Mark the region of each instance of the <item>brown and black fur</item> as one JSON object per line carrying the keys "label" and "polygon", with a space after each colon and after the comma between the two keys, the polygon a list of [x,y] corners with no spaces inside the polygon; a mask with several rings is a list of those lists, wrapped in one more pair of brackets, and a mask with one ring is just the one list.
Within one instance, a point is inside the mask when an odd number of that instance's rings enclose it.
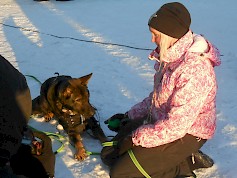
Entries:
{"label": "brown and black fur", "polygon": [[61,75],[56,77],[52,77],[48,79],[43,83],[41,87],[40,96],[36,97],[32,102],[32,115],[39,114],[44,116],[46,121],[48,121],[52,118],[57,119],[69,136],[70,140],[76,149],[75,158],[79,160],[84,160],[87,155],[83,145],[80,133],[88,129],[91,129],[94,135],[102,142],[106,141],[106,137],[94,117],[95,112],[95,108],[90,104],[89,99],[89,91],[87,86],[92,74],[91,74],[78,78],[72,78],[71,76],[67,76]]}

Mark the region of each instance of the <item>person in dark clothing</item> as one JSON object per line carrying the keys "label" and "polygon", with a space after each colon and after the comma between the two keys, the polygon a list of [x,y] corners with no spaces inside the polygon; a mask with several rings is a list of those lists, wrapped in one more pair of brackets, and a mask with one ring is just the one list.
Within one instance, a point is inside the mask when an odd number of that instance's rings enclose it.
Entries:
{"label": "person in dark clothing", "polygon": [[[21,174],[21,177],[54,177],[55,161],[55,156],[52,150],[52,144],[50,139],[43,133],[33,132],[28,128],[27,124],[31,114],[31,106],[32,108],[30,91],[25,78],[23,74],[21,73],[8,62],[4,57],[0,55],[0,141],[0,177],[17,177]],[[23,144],[24,137],[29,137],[33,139],[37,137],[42,140],[42,149],[40,154],[33,154],[32,152],[33,140],[31,140],[29,144]]]}

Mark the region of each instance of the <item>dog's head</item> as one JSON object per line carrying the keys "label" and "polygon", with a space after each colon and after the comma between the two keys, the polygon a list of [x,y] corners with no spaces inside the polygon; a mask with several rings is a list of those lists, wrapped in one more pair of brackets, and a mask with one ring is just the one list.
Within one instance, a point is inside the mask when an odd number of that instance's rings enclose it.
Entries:
{"label": "dog's head", "polygon": [[67,80],[60,84],[60,85],[57,92],[57,99],[56,104],[58,109],[65,113],[69,115],[78,115],[78,114],[84,117],[84,118],[88,118],[94,115],[95,113],[95,108],[91,106],[90,102],[89,101],[90,94],[87,86],[90,78],[91,78],[92,74],[91,72],[91,74],[78,78],[72,78]]}

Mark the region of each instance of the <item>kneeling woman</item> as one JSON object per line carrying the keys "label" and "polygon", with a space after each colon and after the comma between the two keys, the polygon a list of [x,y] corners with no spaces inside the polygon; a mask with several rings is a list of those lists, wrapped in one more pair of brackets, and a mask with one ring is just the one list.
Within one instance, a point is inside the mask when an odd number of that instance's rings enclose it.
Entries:
{"label": "kneeling woman", "polygon": [[[116,119],[120,119],[121,123],[118,133],[113,140],[116,145],[109,147],[104,147],[102,151],[101,157],[104,163],[110,166],[110,175],[112,178],[133,177],[139,177],[166,178],[195,176],[193,170],[200,168],[205,168],[213,166],[213,161],[199,150],[207,140],[212,138],[214,134],[216,125],[216,99],[217,86],[214,66],[220,65],[219,52],[212,44],[203,37],[193,33],[190,29],[191,19],[190,14],[184,5],[177,2],[165,4],[155,13],[151,17],[148,23],[152,38],[157,47],[149,56],[150,59],[155,61],[154,89],[147,98],[134,106],[125,114],[117,114],[108,119],[105,123],[110,123]],[[144,171],[138,169],[139,164]],[[134,160],[139,162],[134,164]],[[135,159],[131,159],[134,155]]]}

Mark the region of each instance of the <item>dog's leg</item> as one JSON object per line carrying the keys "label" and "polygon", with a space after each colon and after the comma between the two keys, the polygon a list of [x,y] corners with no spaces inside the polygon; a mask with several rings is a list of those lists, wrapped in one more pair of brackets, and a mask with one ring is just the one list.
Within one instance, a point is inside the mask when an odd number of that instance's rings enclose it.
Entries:
{"label": "dog's leg", "polygon": [[39,115],[44,116],[46,122],[50,121],[54,116],[54,115],[53,111],[52,113],[50,107],[47,101],[44,96],[40,96],[36,97],[36,98],[32,100],[32,115]]}
{"label": "dog's leg", "polygon": [[48,112],[48,113],[44,115],[45,121],[48,122],[54,117],[54,113],[50,112]]}
{"label": "dog's leg", "polygon": [[95,137],[102,143],[108,141],[108,139],[105,135],[102,129],[98,123],[98,122],[93,116],[91,117],[87,120],[87,122],[89,129],[91,129],[92,132]]}
{"label": "dog's leg", "polygon": [[82,139],[79,133],[72,133],[74,134],[70,134],[69,137],[73,145],[75,146],[76,152],[74,156],[75,158],[76,159],[80,161],[86,160],[85,159],[88,155],[87,156],[86,151],[82,142]]}
{"label": "dog's leg", "polygon": [[32,100],[32,113],[31,114],[33,115],[42,114],[42,112],[40,104],[40,96],[36,97],[36,98]]}

